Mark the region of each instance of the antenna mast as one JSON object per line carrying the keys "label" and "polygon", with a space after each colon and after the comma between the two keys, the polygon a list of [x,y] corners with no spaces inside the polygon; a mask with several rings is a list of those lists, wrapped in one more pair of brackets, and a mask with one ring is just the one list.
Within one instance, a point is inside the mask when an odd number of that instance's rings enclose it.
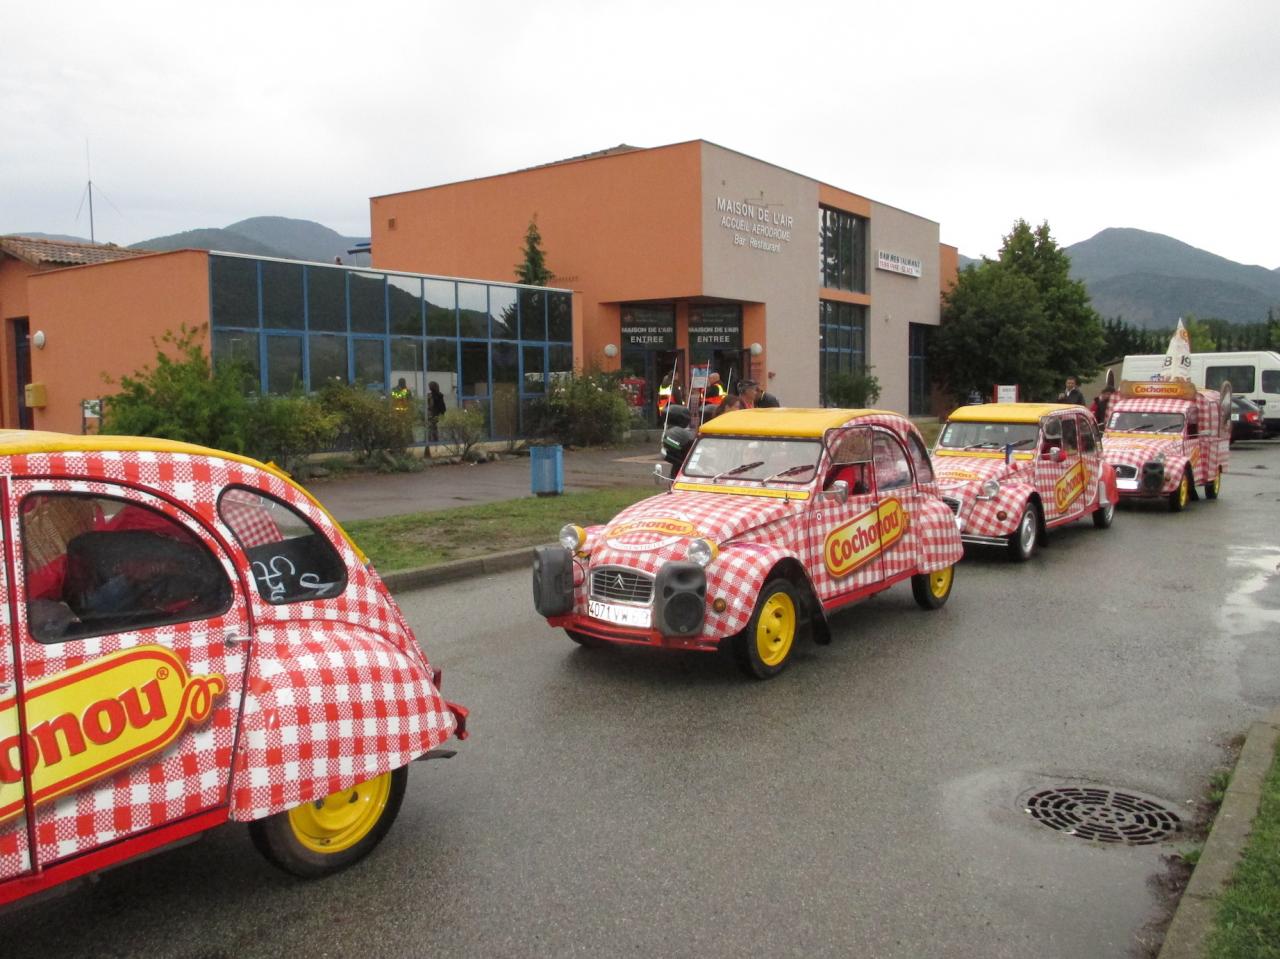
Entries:
{"label": "antenna mast", "polygon": [[86,166],[88,183],[87,187],[88,193],[88,203],[90,224],[91,242],[96,243],[94,224],[93,199],[91,169],[90,161],[89,142],[86,137]]}

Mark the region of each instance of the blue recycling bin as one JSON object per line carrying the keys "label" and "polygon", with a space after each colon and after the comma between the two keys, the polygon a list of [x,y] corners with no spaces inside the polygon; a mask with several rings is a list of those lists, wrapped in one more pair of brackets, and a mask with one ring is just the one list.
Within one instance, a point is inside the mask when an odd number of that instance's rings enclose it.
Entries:
{"label": "blue recycling bin", "polygon": [[540,496],[559,495],[563,493],[563,448],[559,445],[531,447],[531,482],[533,494]]}

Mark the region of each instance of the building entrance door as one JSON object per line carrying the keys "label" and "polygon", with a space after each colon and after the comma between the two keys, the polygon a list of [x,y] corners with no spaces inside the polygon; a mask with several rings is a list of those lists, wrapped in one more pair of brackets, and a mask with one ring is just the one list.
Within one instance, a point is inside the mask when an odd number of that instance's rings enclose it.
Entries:
{"label": "building entrance door", "polygon": [[13,341],[15,345],[16,377],[15,383],[17,392],[16,407],[18,414],[18,427],[24,429],[33,429],[33,412],[26,404],[25,388],[31,381],[30,345],[29,334],[29,320],[25,318],[11,320],[13,327]]}

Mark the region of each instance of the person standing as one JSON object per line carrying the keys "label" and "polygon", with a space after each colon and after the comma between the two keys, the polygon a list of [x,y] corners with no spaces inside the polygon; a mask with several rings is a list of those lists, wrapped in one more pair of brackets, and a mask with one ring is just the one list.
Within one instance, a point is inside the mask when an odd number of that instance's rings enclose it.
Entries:
{"label": "person standing", "polygon": [[1105,429],[1108,410],[1116,391],[1109,383],[1096,397],[1091,408],[1099,428]]}
{"label": "person standing", "polygon": [[683,395],[679,385],[673,383],[673,374],[669,371],[664,377],[658,390],[657,412],[660,419],[665,416],[667,407],[673,402],[677,405],[683,405]]}
{"label": "person standing", "polygon": [[412,391],[407,387],[406,378],[400,377],[396,387],[392,389],[391,396],[393,408],[397,414],[406,414],[409,412],[412,398]]}
{"label": "person standing", "polygon": [[436,381],[429,381],[428,386],[427,411],[428,442],[439,442],[439,419],[446,411],[446,407],[444,397]]}
{"label": "person standing", "polygon": [[761,390],[758,383],[754,380],[744,379],[739,383],[739,394],[742,398],[746,408],[780,408],[780,403],[776,397],[770,393]]}
{"label": "person standing", "polygon": [[726,392],[720,381],[720,376],[718,372],[709,373],[704,402],[706,406],[718,407],[724,399]]}
{"label": "person standing", "polygon": [[1058,402],[1068,403],[1083,406],[1087,406],[1083,393],[1079,390],[1077,378],[1073,376],[1068,376],[1065,381],[1065,387],[1063,392],[1058,397]]}

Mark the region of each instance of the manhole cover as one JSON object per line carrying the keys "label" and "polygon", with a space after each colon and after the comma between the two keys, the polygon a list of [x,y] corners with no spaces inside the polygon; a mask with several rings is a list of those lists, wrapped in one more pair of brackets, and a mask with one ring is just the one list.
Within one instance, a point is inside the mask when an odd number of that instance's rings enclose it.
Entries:
{"label": "manhole cover", "polygon": [[1036,821],[1065,833],[1094,841],[1135,845],[1158,843],[1180,828],[1180,819],[1173,811],[1151,800],[1129,793],[1104,787],[1059,787],[1036,792],[1026,801],[1025,810]]}

